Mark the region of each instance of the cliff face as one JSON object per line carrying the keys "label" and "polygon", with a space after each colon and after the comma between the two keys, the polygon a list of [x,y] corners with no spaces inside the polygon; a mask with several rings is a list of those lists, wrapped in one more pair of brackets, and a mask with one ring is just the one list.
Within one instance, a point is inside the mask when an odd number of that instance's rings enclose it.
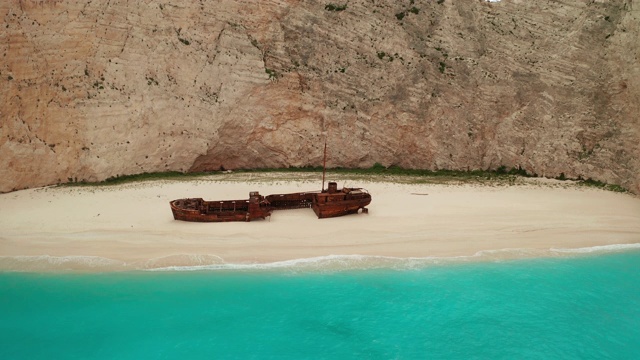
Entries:
{"label": "cliff face", "polygon": [[110,0],[91,1],[8,0],[1,3],[0,64],[0,191],[78,180],[98,181],[114,175],[171,170],[192,171],[243,168],[321,165],[323,138],[327,135],[329,152],[328,166],[368,167],[376,163],[428,169],[480,169],[517,166],[537,175],[593,178],[640,191],[640,0],[542,1],[506,0],[496,3],[474,0],[404,0],[353,0],[343,3],[292,0],[175,2]]}

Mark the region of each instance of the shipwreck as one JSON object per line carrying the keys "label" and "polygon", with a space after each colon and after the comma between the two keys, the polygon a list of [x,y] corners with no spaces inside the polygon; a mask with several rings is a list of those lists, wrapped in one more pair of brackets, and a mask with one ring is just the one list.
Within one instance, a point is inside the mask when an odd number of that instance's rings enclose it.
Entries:
{"label": "shipwreck", "polygon": [[327,189],[324,189],[326,169],[326,145],[325,143],[322,185],[322,191],[302,192],[261,196],[258,191],[250,192],[249,199],[237,200],[207,201],[200,198],[189,198],[170,201],[170,206],[175,220],[202,222],[251,221],[257,219],[265,219],[270,216],[274,210],[280,210],[306,208],[311,208],[319,219],[343,216],[360,212],[368,213],[366,206],[371,203],[372,198],[368,191],[362,188],[350,188],[344,187],[339,189],[336,182],[329,182]]}

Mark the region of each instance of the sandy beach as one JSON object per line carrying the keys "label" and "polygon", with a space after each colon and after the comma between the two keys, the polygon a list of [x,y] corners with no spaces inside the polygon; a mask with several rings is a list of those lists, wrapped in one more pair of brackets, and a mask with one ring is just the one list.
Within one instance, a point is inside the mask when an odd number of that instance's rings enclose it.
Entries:
{"label": "sandy beach", "polygon": [[262,264],[323,257],[356,256],[395,258],[518,257],[561,255],[568,249],[584,249],[599,247],[634,247],[640,243],[640,200],[637,196],[575,186],[562,182],[537,180],[514,186],[455,185],[449,184],[401,184],[382,181],[367,181],[338,178],[339,186],[365,187],[372,195],[369,213],[321,220],[309,209],[275,211],[270,219],[250,222],[218,223],[189,223],[174,220],[168,204],[170,200],[189,197],[202,197],[208,200],[247,199],[249,191],[257,190],[264,194],[319,190],[319,181],[280,179],[257,174],[248,180],[222,180],[218,177],[183,181],[166,180],[97,187],[53,187],[25,190],[0,195],[0,270],[125,270],[225,264]]}

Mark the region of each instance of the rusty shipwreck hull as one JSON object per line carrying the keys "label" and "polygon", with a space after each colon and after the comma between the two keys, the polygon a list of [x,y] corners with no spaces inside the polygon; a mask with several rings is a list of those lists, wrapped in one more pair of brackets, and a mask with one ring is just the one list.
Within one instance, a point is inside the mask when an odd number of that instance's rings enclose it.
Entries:
{"label": "rusty shipwreck hull", "polygon": [[306,208],[312,208],[318,218],[331,218],[361,212],[368,213],[366,206],[370,204],[372,199],[370,194],[363,188],[346,188],[338,189],[336,182],[329,182],[326,191],[324,187],[326,171],[327,145],[325,140],[322,182],[322,190],[318,192],[303,192],[262,196],[257,192],[251,192],[249,200],[215,201],[205,201],[200,198],[174,200],[170,202],[173,215],[176,220],[204,222],[245,221],[250,221],[254,219],[265,219],[274,210],[280,210]]}
{"label": "rusty shipwreck hull", "polygon": [[371,196],[366,190],[359,188],[348,188],[338,189],[336,182],[330,182],[328,189],[317,192],[305,192],[269,195],[264,197],[257,192],[251,192],[249,200],[206,201],[201,198],[194,198],[174,200],[169,203],[175,220],[204,222],[250,221],[256,219],[264,219],[271,214],[273,210],[281,210],[305,208],[311,208],[319,219],[342,216],[359,212],[368,213],[366,206],[371,203]]}
{"label": "rusty shipwreck hull", "polygon": [[311,208],[314,201],[314,196],[317,194],[313,192],[301,192],[297,193],[279,194],[269,195],[264,198],[270,205],[273,210],[283,210],[292,209],[307,208]]}
{"label": "rusty shipwreck hull", "polygon": [[371,200],[371,196],[365,189],[351,189],[343,188],[342,190],[334,192],[329,191],[316,194],[315,200],[312,205],[312,208],[319,219],[328,218],[341,216],[358,213],[360,210],[364,213],[368,213],[366,206],[370,204]]}
{"label": "rusty shipwreck hull", "polygon": [[248,200],[205,201],[201,198],[191,198],[174,200],[169,203],[175,220],[189,221],[194,222],[213,222],[250,221],[256,219],[264,219],[271,214],[272,209],[261,195],[257,192],[251,192]]}
{"label": "rusty shipwreck hull", "polygon": [[371,201],[371,195],[365,190],[361,188],[346,188],[338,189],[336,182],[329,182],[329,189],[318,192],[309,192],[282,194],[269,195],[265,197],[273,210],[279,210],[305,208],[312,208],[318,218],[326,218],[342,216],[356,213],[361,210],[365,213],[369,212],[366,207]]}

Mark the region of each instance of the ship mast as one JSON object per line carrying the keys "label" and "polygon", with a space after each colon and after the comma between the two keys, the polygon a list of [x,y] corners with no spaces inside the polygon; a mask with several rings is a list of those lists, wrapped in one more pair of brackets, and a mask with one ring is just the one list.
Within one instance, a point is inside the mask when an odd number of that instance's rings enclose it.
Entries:
{"label": "ship mast", "polygon": [[326,141],[325,139],[324,149],[324,153],[323,168],[322,185],[322,192],[324,192],[325,177],[326,171],[326,152],[327,148]]}

